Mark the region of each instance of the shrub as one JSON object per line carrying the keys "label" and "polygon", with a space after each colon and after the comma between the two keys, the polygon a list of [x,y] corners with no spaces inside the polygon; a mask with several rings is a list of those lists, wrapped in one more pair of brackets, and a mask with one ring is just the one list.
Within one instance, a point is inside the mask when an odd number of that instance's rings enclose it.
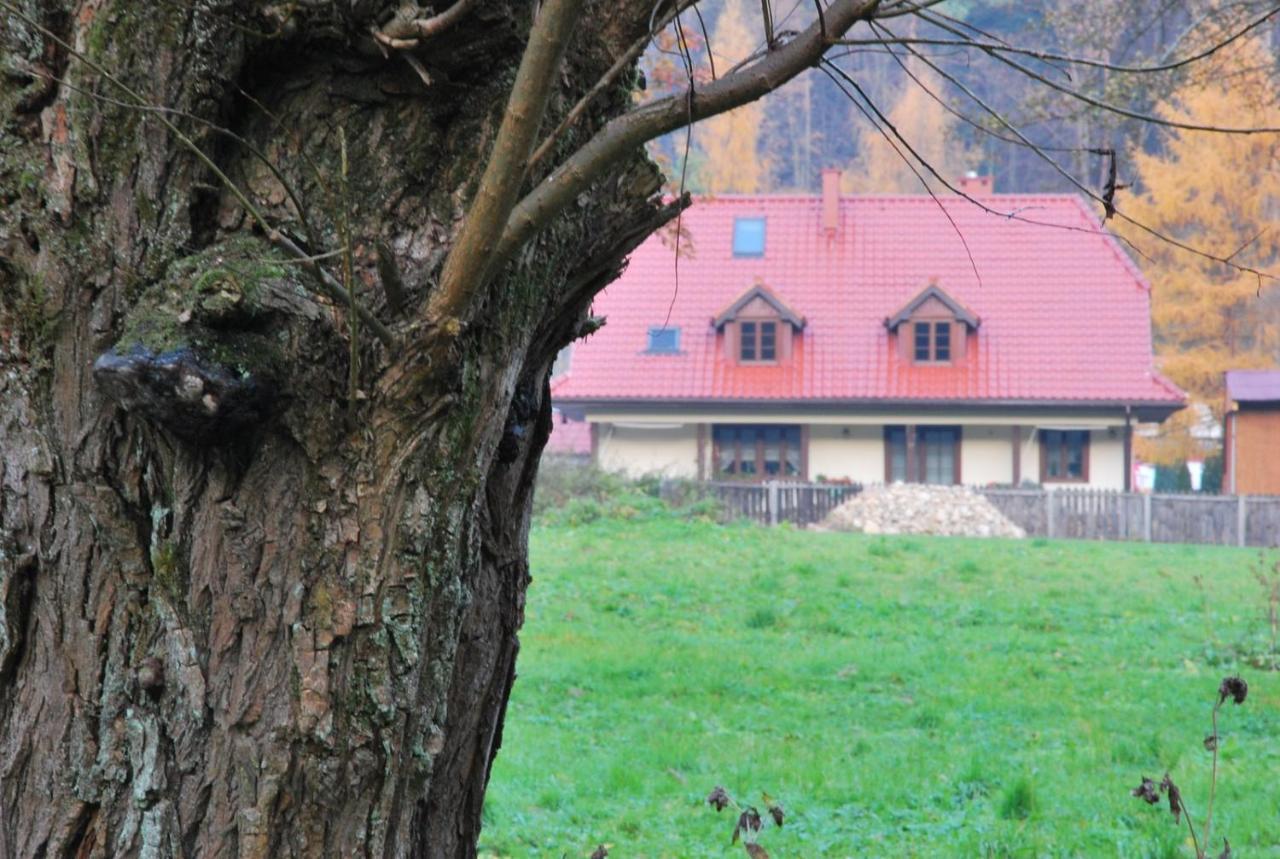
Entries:
{"label": "shrub", "polygon": [[542,462],[535,488],[533,513],[541,524],[577,526],[603,519],[644,520],[667,517],[706,521],[718,521],[723,513],[718,501],[705,493],[700,485],[693,481],[664,478],[659,475],[648,475],[635,479],[587,465],[550,457]]}

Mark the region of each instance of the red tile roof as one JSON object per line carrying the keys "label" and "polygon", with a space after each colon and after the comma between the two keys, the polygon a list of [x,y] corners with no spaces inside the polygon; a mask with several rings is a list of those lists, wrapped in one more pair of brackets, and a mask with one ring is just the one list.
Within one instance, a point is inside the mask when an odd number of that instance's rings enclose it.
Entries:
{"label": "red tile roof", "polygon": [[1280,370],[1232,370],[1225,373],[1226,390],[1228,399],[1239,402],[1273,402],[1280,401]]}
{"label": "red tile roof", "polygon": [[[729,196],[695,201],[682,220],[689,237],[680,254],[678,290],[670,241],[654,235],[635,251],[626,272],[597,298],[593,312],[608,318],[603,329],[575,347],[568,374],[554,386],[557,401],[900,401],[1131,403],[1175,408],[1183,402],[1183,392],[1153,370],[1148,282],[1077,196],[1005,195],[991,198],[994,206],[1055,227],[1026,223],[987,213],[960,199],[942,201],[955,226],[928,196],[842,196],[837,234],[829,237],[821,227],[821,199],[816,196]],[[738,366],[726,360],[712,318],[758,279],[806,320],[790,362],[777,366]],[[965,360],[954,366],[914,366],[902,360],[882,322],[933,281],[982,320],[980,328],[971,334]],[[762,257],[736,258],[731,254],[734,217],[766,217],[766,250]],[[648,328],[662,326],[670,308],[670,325],[681,327],[679,354],[645,354]]]}

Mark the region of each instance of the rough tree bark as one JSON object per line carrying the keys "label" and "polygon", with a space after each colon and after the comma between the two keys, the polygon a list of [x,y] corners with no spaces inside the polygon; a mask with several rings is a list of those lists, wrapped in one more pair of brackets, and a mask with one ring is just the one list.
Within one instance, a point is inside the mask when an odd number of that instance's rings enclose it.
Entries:
{"label": "rough tree bark", "polygon": [[[505,242],[498,270],[443,349],[416,308],[426,307],[501,121],[536,3],[489,0],[417,31],[389,1],[259,3],[248,0],[12,0],[0,12],[0,795],[0,856],[474,856],[482,798],[512,682],[528,571],[526,536],[533,477],[549,427],[548,370],[557,350],[581,331],[590,297],[615,276],[626,253],[676,211],[659,200],[660,177],[638,148],[591,167],[589,186],[548,225]],[[549,98],[548,129],[646,32],[651,0],[591,0]],[[319,297],[308,270],[278,250],[283,235],[310,254],[347,251],[323,265],[342,272],[370,317],[360,324],[344,302]],[[624,73],[555,145],[563,156],[631,105],[633,75]],[[266,231],[179,135],[189,137],[271,222]],[[377,318],[399,343],[390,350],[369,329]],[[140,111],[125,86],[165,111]]]}

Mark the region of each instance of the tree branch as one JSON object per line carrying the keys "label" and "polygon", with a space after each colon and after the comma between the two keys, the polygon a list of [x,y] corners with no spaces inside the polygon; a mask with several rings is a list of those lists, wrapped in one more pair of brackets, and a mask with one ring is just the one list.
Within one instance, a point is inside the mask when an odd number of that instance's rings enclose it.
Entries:
{"label": "tree branch", "polygon": [[475,0],[458,0],[451,6],[442,12],[426,18],[419,17],[422,11],[415,4],[399,12],[381,29],[375,28],[371,31],[373,38],[381,45],[395,49],[409,49],[417,46],[420,39],[435,37],[461,21],[475,4]]}
{"label": "tree branch", "polygon": [[[967,40],[970,45],[1029,78],[1086,104],[1125,117],[1160,126],[1195,131],[1246,135],[1279,133],[1280,127],[1248,127],[1216,126],[1170,120],[1158,116],[1137,111],[1096,98],[1088,94],[1061,84],[1003,55],[998,48],[972,40]],[[922,19],[966,39],[957,29],[928,13],[920,13]]]}
{"label": "tree branch", "polygon": [[473,295],[484,286],[495,267],[497,245],[518,198],[525,170],[570,36],[581,13],[584,0],[548,0],[537,13],[501,125],[473,204],[445,261],[438,290],[432,300],[427,317],[433,320],[459,319]]}
{"label": "tree branch", "polygon": [[869,20],[879,7],[879,0],[835,0],[825,11],[825,15],[789,42],[780,45],[757,62],[702,86],[692,85],[689,93],[681,93],[641,106],[611,121],[516,205],[496,249],[495,262],[503,262],[628,152],[654,138],[692,122],[731,110],[769,93],[819,61],[831,42],[859,21]]}
{"label": "tree branch", "polygon": [[888,39],[879,38],[867,39],[840,39],[835,44],[854,46],[883,46],[889,44],[906,44],[977,49],[986,52],[1006,53],[1025,56],[1045,62],[1059,62],[1127,74],[1151,74],[1172,71],[1208,58],[1246,35],[1280,14],[1280,8],[1276,8],[1255,19],[1226,38],[1197,53],[1175,60],[1153,65],[1124,65],[1091,58],[1056,53],[1039,49],[1027,48],[992,42],[985,42],[970,38],[946,39],[919,37]]}
{"label": "tree branch", "polygon": [[638,39],[572,108],[557,127],[544,138],[529,160],[527,172],[531,173],[533,169],[550,151],[556,140],[577,121],[590,104],[626,70],[644,51],[656,33],[662,30],[682,11],[694,5],[699,0],[679,0],[675,7],[650,28],[642,38]]}

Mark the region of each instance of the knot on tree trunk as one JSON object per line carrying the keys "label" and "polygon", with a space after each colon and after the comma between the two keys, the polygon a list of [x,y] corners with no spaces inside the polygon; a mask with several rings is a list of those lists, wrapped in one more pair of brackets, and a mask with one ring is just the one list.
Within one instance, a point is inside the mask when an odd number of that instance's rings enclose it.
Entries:
{"label": "knot on tree trunk", "polygon": [[247,370],[235,370],[207,360],[188,348],[156,354],[138,345],[123,354],[109,351],[98,358],[94,366],[94,377],[103,390],[126,411],[139,413],[185,439],[198,442],[226,440],[261,422],[270,415],[275,397],[275,385]]}
{"label": "knot on tree trunk", "polygon": [[307,293],[292,269],[255,238],[246,234],[172,264],[163,280],[145,289],[133,302],[118,342],[94,362],[94,381],[115,403],[189,442],[207,444],[232,442],[283,412],[287,403],[325,402],[344,385],[346,347],[337,336],[328,312]]}

